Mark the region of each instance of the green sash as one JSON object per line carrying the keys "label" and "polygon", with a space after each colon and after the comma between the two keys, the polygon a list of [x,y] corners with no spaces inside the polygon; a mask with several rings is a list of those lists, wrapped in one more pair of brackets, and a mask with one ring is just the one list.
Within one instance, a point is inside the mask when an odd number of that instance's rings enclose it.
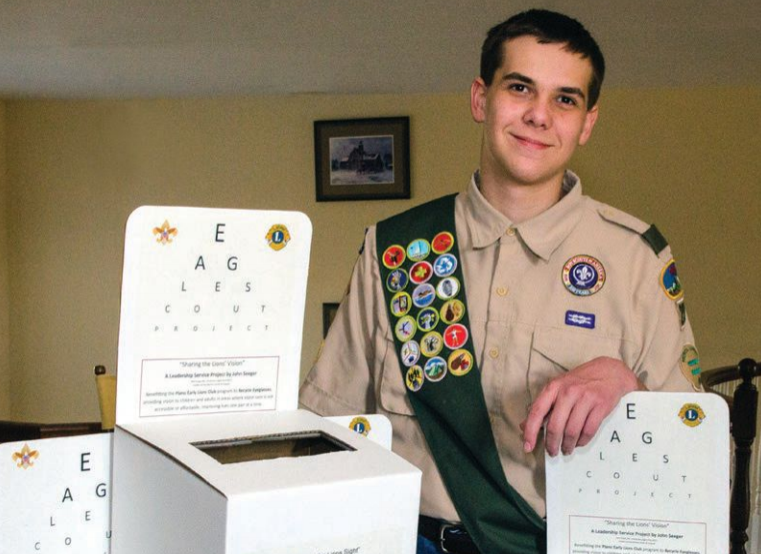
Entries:
{"label": "green sash", "polygon": [[[410,401],[450,496],[460,517],[482,554],[535,554],[546,551],[546,523],[507,482],[500,460],[491,427],[470,334],[464,281],[455,229],[454,208],[455,194],[428,203],[378,223],[376,244],[388,315]],[[423,260],[440,269],[441,276],[434,273],[427,282],[439,290],[430,306],[430,287],[415,290],[419,285],[409,279],[404,289],[400,288],[416,261],[409,259],[425,255],[425,242],[431,244],[430,254]],[[454,338],[436,354],[437,334]],[[440,288],[452,265],[452,257],[457,263],[448,287]],[[415,345],[404,345],[411,342],[428,345],[415,363]],[[426,265],[414,267],[418,280],[429,271]],[[452,309],[451,300],[460,300],[465,310]],[[431,327],[434,319],[429,307],[440,313],[438,323]],[[463,342],[464,335],[459,325],[467,329],[467,339]],[[459,285],[459,290],[453,298],[449,296]],[[420,301],[423,307],[414,306],[413,300]],[[441,360],[446,363],[446,371],[442,371]],[[441,256],[449,258],[436,263]]]}

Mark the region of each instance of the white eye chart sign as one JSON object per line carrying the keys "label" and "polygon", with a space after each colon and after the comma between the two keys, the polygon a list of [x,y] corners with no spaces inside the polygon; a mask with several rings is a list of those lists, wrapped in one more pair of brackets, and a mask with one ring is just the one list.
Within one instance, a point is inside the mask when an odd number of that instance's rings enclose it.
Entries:
{"label": "white eye chart sign", "polygon": [[32,440],[0,444],[0,552],[19,554],[69,554],[73,553],[106,554],[110,551],[111,457],[112,434],[108,433],[90,435]]}
{"label": "white eye chart sign", "polygon": [[117,382],[117,423],[124,424],[142,419],[214,413],[296,409],[303,319],[312,225],[306,216],[296,212],[168,207],[140,207],[129,217],[126,232]]}
{"label": "white eye chart sign", "polygon": [[546,457],[548,542],[548,554],[727,554],[729,538],[729,421],[727,404],[714,394],[634,392],[626,395],[601,427],[592,443],[576,450],[569,456]]}

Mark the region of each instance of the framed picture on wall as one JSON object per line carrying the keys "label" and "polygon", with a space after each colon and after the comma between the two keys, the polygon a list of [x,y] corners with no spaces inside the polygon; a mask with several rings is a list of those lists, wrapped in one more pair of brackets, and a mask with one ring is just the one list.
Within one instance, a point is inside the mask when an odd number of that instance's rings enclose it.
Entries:
{"label": "framed picture on wall", "polygon": [[336,314],[340,303],[323,303],[322,320],[323,318],[323,338],[325,338]]}
{"label": "framed picture on wall", "polygon": [[410,198],[410,162],[409,117],[383,118],[314,121],[316,201],[396,199]]}

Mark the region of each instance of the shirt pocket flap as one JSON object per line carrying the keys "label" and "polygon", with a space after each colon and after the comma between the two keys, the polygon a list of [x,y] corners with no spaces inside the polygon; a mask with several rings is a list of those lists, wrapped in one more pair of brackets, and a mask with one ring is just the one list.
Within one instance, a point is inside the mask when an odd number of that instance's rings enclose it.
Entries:
{"label": "shirt pocket flap", "polygon": [[564,329],[548,328],[540,328],[535,331],[532,346],[532,350],[563,369],[568,371],[582,364],[598,357],[605,356],[621,360],[623,359],[623,341],[619,339]]}

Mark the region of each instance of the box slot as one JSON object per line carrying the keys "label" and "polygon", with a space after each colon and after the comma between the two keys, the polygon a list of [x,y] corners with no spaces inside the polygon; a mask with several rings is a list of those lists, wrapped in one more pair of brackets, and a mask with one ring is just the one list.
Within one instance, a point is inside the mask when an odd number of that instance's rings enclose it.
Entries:
{"label": "box slot", "polygon": [[277,459],[282,458],[293,458],[313,456],[344,451],[356,451],[351,446],[321,431],[308,431],[304,432],[251,437],[243,437],[191,443],[192,445],[222,464],[228,464]]}

